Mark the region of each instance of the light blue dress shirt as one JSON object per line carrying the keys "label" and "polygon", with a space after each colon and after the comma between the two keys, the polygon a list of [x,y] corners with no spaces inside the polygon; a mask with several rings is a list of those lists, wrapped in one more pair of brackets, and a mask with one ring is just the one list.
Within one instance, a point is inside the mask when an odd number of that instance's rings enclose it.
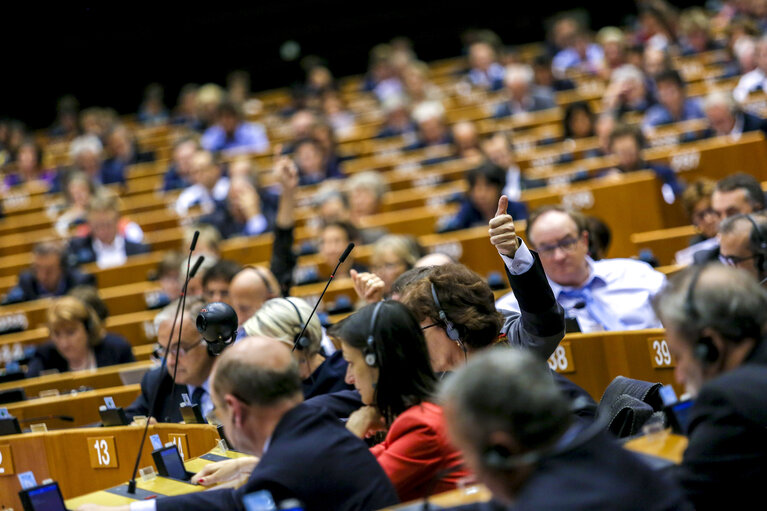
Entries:
{"label": "light blue dress shirt", "polygon": [[[646,263],[630,259],[607,259],[596,262],[587,257],[590,274],[583,286],[576,288],[562,286],[549,279],[549,283],[557,300],[565,310],[567,316],[576,319],[582,332],[590,332],[608,330],[633,330],[663,327],[652,309],[651,300],[660,290],[666,282],[666,276],[656,271]],[[507,293],[496,302],[496,307],[500,309],[520,310],[513,293]]]}

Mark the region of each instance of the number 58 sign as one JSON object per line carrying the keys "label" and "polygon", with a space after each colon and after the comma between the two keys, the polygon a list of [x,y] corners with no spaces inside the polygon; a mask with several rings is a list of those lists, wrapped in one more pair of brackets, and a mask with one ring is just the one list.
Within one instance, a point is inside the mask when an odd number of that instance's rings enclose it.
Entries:
{"label": "number 58 sign", "polygon": [[112,435],[107,437],[93,437],[87,438],[87,442],[91,467],[95,469],[98,468],[118,468],[118,462],[114,438]]}

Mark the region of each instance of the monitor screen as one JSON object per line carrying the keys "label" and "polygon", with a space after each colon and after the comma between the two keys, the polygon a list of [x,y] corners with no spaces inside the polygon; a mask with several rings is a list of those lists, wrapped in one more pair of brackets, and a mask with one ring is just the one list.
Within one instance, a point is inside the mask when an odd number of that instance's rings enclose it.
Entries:
{"label": "monitor screen", "polygon": [[39,486],[26,491],[28,501],[32,510],[37,511],[66,511],[62,496],[59,490],[57,482],[45,485]]}
{"label": "monitor screen", "polygon": [[161,456],[169,477],[182,480],[187,480],[187,474],[179,453],[176,447],[172,446],[161,451]]}
{"label": "monitor screen", "polygon": [[669,407],[673,412],[681,432],[686,434],[688,426],[690,410],[693,404],[694,400],[685,400],[677,403]]}

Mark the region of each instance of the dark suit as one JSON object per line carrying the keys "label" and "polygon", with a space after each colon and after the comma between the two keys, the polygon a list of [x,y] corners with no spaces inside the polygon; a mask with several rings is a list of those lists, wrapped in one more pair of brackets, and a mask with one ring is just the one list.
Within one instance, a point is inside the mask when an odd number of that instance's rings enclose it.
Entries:
{"label": "dark suit", "polygon": [[[97,367],[102,367],[133,362],[135,361],[131,345],[123,338],[110,335],[106,337],[93,349]],[[36,377],[44,370],[56,369],[60,372],[70,371],[67,362],[56,349],[52,340],[38,346],[28,366],[26,377]]]}
{"label": "dark suit", "polygon": [[[622,447],[606,431],[594,435],[586,429],[576,436],[571,448],[545,458],[537,464],[532,475],[526,480],[518,494],[514,505],[507,509],[517,511],[550,510],[587,511],[595,510],[606,511],[656,511],[691,510],[680,489],[647,466],[640,458]],[[482,504],[455,508],[465,510],[505,509],[501,505]]]}
{"label": "dark suit", "polygon": [[337,392],[318,395],[304,402],[306,405],[324,409],[339,419],[346,419],[355,411],[365,405],[361,402],[361,396],[357,390],[342,390]]}
{"label": "dark suit", "polygon": [[[97,258],[94,247],[94,241],[91,235],[79,238],[73,238],[69,244],[69,251],[73,260],[78,264],[83,264],[95,262]],[[150,252],[150,247],[144,244],[131,242],[125,239],[125,252],[127,257]]]}
{"label": "dark suit", "polygon": [[74,270],[65,270],[58,287],[55,291],[51,292],[43,288],[35,276],[34,271],[30,270],[25,271],[20,274],[18,284],[8,292],[3,301],[3,305],[24,302],[46,297],[59,296],[65,295],[73,288],[79,285],[96,286],[96,281],[95,276]]}
{"label": "dark suit", "polygon": [[[438,232],[448,232],[483,225],[487,225],[488,221],[469,198],[466,197],[462,200],[460,210],[452,217],[442,225],[437,228]],[[515,221],[527,219],[528,215],[528,210],[525,203],[509,200],[507,208],[507,213],[512,216]]]}
{"label": "dark suit", "polygon": [[157,511],[176,510],[192,511],[199,510],[242,510],[242,496],[260,490],[269,490],[277,503],[291,497],[303,502],[305,511],[318,510],[376,510],[395,504],[397,499],[394,489],[383,470],[364,443],[352,434],[336,419],[327,413],[302,403],[284,415],[271,436],[269,446],[244,486],[236,490],[225,489],[157,499]]}
{"label": "dark suit", "polygon": [[[141,392],[134,402],[124,410],[130,421],[135,415],[154,416],[158,422],[178,423],[183,420],[179,410],[180,403],[183,401],[182,394],[188,392],[187,386],[183,384],[176,384],[171,397],[172,378],[166,367],[157,367],[144,374],[141,383]],[[150,414],[150,406],[155,392],[158,393],[156,405]]]}
{"label": "dark suit", "polygon": [[749,356],[741,366],[726,372],[704,384],[691,410],[688,431],[689,444],[684,454],[682,462],[675,473],[690,499],[698,510],[717,509],[740,509],[763,499],[763,489],[761,485],[767,480],[767,409],[765,398],[767,394],[767,342],[762,342]]}
{"label": "dark suit", "polygon": [[[761,118],[755,115],[745,112],[737,114],[738,117],[742,116],[742,133],[745,133],[753,131],[761,131],[767,135],[767,120]],[[716,134],[713,129],[709,128],[703,132],[703,138],[708,138],[716,136]]]}
{"label": "dark suit", "polygon": [[348,364],[343,358],[341,350],[338,350],[329,357],[313,372],[311,376],[302,382],[302,386],[305,399],[309,399],[315,396],[332,393],[344,390],[352,390],[353,386],[346,384],[345,379]]}
{"label": "dark suit", "polygon": [[706,264],[710,262],[718,261],[720,253],[720,248],[718,246],[712,249],[704,249],[694,253],[693,256],[693,264]]}
{"label": "dark suit", "polygon": [[[197,222],[201,224],[208,224],[214,226],[221,234],[223,238],[227,239],[238,236],[250,236],[260,234],[262,232],[247,232],[247,222],[243,222],[236,220],[229,210],[228,199],[224,201],[217,201],[213,212],[203,216]],[[263,232],[271,230],[274,223],[279,198],[274,195],[266,192],[259,192],[259,198],[261,205],[261,212],[266,220],[266,228]]]}

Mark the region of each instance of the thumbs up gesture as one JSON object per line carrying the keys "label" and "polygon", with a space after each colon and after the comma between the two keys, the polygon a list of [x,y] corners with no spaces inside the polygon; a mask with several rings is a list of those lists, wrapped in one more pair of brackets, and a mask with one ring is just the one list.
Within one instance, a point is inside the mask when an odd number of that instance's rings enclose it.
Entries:
{"label": "thumbs up gesture", "polygon": [[513,258],[518,248],[518,238],[515,231],[514,222],[512,216],[507,213],[508,199],[505,195],[502,195],[499,200],[497,212],[494,217],[489,221],[489,233],[490,241],[496,248],[500,254]]}

